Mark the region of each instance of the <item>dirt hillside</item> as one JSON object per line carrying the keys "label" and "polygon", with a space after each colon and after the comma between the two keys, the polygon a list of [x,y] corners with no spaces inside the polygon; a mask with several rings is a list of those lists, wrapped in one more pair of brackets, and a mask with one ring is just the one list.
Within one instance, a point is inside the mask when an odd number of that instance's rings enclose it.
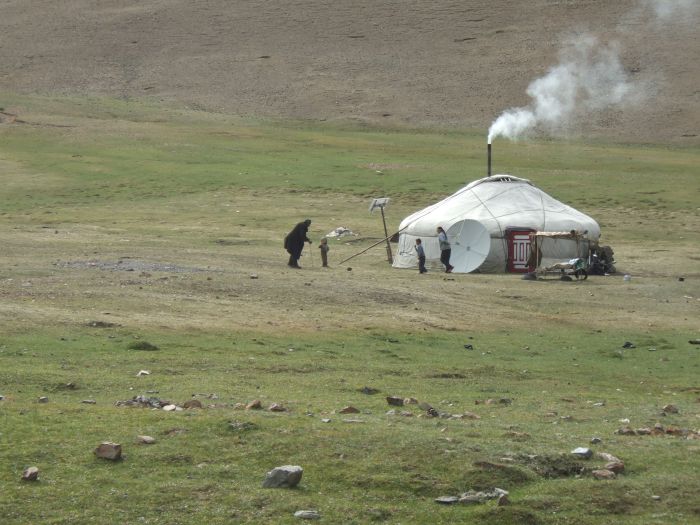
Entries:
{"label": "dirt hillside", "polygon": [[602,48],[616,50],[633,93],[610,109],[577,111],[565,129],[567,135],[695,145],[700,144],[700,48],[697,25],[700,1],[678,0],[675,13],[653,10],[664,2],[651,0],[357,0],[350,2],[326,0],[206,0],[194,2],[190,0],[6,0],[0,3],[0,99],[3,92],[131,97],[151,97],[207,110],[244,115],[323,120],[350,120],[394,126],[432,126],[487,131],[491,122],[504,110],[529,104],[527,86],[560,62],[560,54],[572,37],[593,36]]}

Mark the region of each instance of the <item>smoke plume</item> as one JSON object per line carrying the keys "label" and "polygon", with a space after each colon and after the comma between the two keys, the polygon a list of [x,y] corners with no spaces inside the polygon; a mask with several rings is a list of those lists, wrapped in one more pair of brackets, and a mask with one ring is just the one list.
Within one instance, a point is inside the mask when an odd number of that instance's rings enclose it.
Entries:
{"label": "smoke plume", "polygon": [[[644,96],[642,86],[633,84],[621,62],[618,51],[619,45],[615,42],[603,44],[593,35],[583,35],[569,43],[560,54],[559,63],[548,71],[546,75],[533,81],[526,90],[531,101],[527,106],[508,109],[493,122],[488,131],[488,143],[500,136],[515,140],[536,128],[554,135],[570,127],[580,115],[626,103],[633,104],[639,103]],[[657,30],[667,30],[670,24],[694,24],[700,12],[700,0],[639,0],[636,12],[650,15]]]}
{"label": "smoke plume", "polygon": [[489,144],[496,137],[501,136],[514,140],[535,128],[541,128],[551,133],[555,133],[569,126],[576,113],[581,110],[590,111],[600,110],[623,102],[632,92],[632,85],[620,60],[616,43],[602,45],[593,35],[583,35],[576,40],[560,54],[559,64],[550,69],[546,75],[533,81],[526,90],[532,101],[528,106],[510,109],[506,111],[494,121],[489,130],[488,139]]}

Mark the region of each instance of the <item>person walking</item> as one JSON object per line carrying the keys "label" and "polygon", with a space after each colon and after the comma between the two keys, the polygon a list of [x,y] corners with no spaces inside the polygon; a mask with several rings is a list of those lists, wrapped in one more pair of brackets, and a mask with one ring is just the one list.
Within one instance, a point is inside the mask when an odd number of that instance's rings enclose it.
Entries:
{"label": "person walking", "polygon": [[450,263],[451,251],[451,246],[448,240],[446,233],[442,227],[437,227],[438,238],[440,246],[441,254],[440,259],[445,268],[445,273],[451,273],[454,268]]}
{"label": "person walking", "polygon": [[307,219],[306,220],[297,224],[289,233],[285,238],[284,243],[284,247],[290,255],[288,263],[289,267],[297,269],[301,268],[298,263],[298,261],[301,256],[305,242],[311,243],[312,242],[307,235],[311,220]]}
{"label": "person walking", "polygon": [[418,257],[419,267],[419,274],[427,273],[427,270],[425,266],[425,262],[426,258],[424,250],[421,239],[416,239],[415,244],[415,249]]}

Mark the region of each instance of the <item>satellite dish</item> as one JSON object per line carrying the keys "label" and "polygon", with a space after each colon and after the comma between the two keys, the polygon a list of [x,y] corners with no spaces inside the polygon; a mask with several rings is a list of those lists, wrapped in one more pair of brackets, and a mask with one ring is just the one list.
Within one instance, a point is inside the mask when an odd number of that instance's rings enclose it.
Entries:
{"label": "satellite dish", "polygon": [[479,267],[485,260],[489,253],[491,245],[490,235],[485,226],[481,223],[475,220],[466,219],[453,224],[446,232],[449,241],[451,245],[451,252],[450,263],[454,268],[453,272],[460,273],[468,273],[473,271]]}

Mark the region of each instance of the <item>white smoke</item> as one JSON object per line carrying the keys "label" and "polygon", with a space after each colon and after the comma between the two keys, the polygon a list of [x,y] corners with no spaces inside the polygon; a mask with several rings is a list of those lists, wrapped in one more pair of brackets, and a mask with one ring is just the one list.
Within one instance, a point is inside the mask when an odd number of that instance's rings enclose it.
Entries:
{"label": "white smoke", "polygon": [[527,88],[527,93],[531,99],[531,103],[525,107],[509,109],[495,120],[489,129],[488,143],[492,142],[493,138],[501,136],[514,140],[535,128],[541,128],[551,133],[555,133],[568,127],[579,111],[584,110],[589,112],[602,109],[622,103],[633,92],[633,87],[620,60],[616,43],[602,45],[594,36],[585,35],[578,38],[560,54],[559,64],[549,70],[546,75],[533,81]]}
{"label": "white smoke", "polygon": [[656,16],[662,21],[669,20],[673,18],[684,17],[697,13],[700,7],[700,2],[697,0],[642,0],[642,5],[653,10]]}

